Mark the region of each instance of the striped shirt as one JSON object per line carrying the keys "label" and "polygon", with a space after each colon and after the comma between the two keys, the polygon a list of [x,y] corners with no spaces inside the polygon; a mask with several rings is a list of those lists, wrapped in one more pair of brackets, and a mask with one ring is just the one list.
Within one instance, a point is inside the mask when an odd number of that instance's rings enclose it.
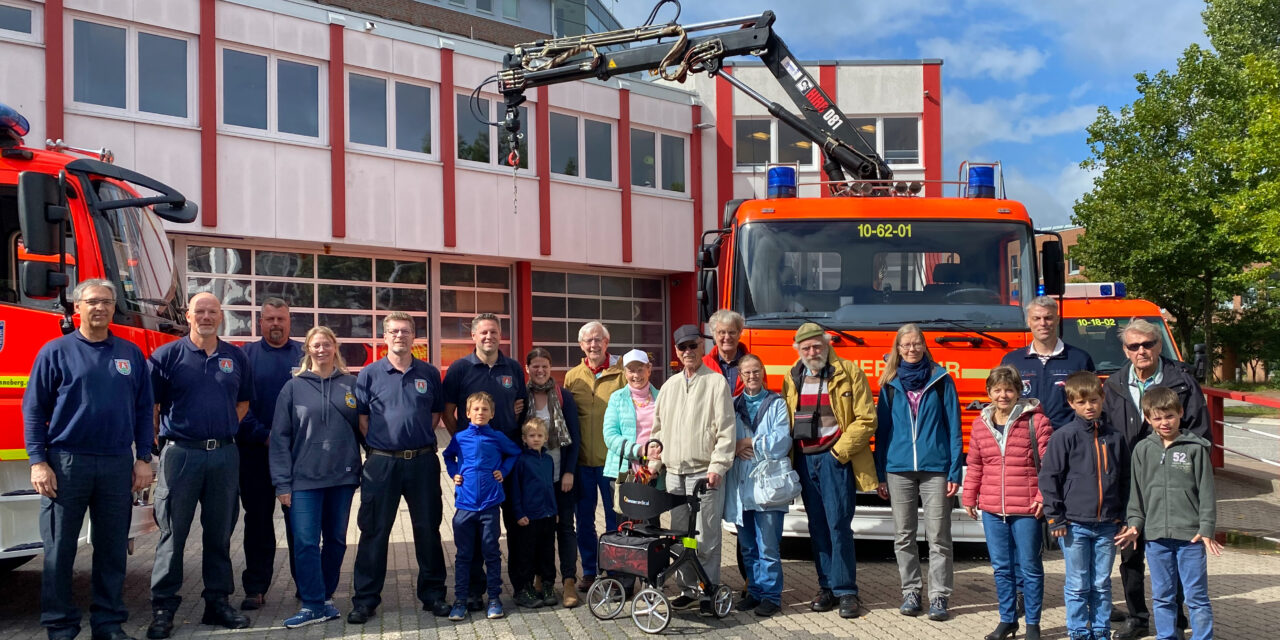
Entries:
{"label": "striped shirt", "polygon": [[840,430],[831,406],[830,396],[826,379],[806,374],[801,387],[799,401],[795,417],[796,425],[806,421],[813,424],[818,437],[799,439],[799,446],[802,453],[809,454],[820,453],[830,450],[840,435]]}

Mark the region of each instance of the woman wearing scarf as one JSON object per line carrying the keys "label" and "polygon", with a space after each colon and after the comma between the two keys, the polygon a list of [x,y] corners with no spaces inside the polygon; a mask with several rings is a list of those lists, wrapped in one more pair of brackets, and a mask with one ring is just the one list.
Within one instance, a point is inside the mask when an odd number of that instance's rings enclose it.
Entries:
{"label": "woman wearing scarf", "polygon": [[739,611],[753,610],[757,617],[770,617],[780,610],[783,576],[780,552],[783,518],[788,510],[788,504],[762,506],[755,501],[753,472],[761,460],[787,458],[792,443],[789,412],[785,401],[776,393],[764,388],[764,366],[759,357],[749,353],[739,360],[739,378],[744,383],[743,392],[735,399],[736,431],[735,461],[725,478],[726,495],[723,519],[737,526],[739,547],[750,573],[747,589],[748,594],[735,605]]}
{"label": "woman wearing scarf", "polygon": [[962,436],[959,403],[954,381],[944,368],[933,361],[921,329],[913,323],[900,327],[880,382],[874,455],[879,482],[878,493],[891,504],[895,525],[895,550],[903,596],[900,613],[913,617],[922,613],[922,582],[917,541],[919,515],[917,506],[922,500],[926,534],[930,548],[929,577],[929,619],[939,621],[948,619],[948,602],[953,589],[953,545],[951,535],[951,498],[959,492],[962,474]]}
{"label": "woman wearing scarf", "polygon": [[[576,497],[574,490],[574,480],[579,451],[580,434],[577,408],[571,393],[558,386],[551,376],[551,355],[546,349],[538,347],[531,350],[526,357],[527,386],[529,399],[520,418],[520,424],[533,417],[543,418],[548,425],[548,438],[545,446],[552,459],[557,503],[557,544],[559,551],[561,576],[564,588],[562,604],[569,609],[579,604],[576,586],[577,546],[574,524]],[[539,592],[543,605],[550,606],[556,604],[554,585],[543,584]]]}

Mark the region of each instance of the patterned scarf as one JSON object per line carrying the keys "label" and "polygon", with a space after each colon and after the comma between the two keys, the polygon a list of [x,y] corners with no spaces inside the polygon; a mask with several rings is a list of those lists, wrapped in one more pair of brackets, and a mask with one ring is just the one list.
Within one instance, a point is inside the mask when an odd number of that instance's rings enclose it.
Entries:
{"label": "patterned scarf", "polygon": [[529,413],[532,413],[533,393],[546,393],[548,399],[547,407],[551,417],[551,422],[549,426],[548,443],[554,443],[555,447],[548,448],[557,448],[567,446],[573,442],[566,424],[562,410],[559,391],[554,380],[548,377],[547,383],[539,385],[530,380],[526,385],[531,395]]}

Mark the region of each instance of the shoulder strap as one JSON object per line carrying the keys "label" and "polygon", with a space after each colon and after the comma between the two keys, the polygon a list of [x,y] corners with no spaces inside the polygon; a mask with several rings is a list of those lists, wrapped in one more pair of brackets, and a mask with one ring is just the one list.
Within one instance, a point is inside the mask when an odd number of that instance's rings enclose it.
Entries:
{"label": "shoulder strap", "polygon": [[1031,453],[1034,467],[1038,473],[1041,469],[1042,464],[1039,452],[1038,438],[1034,422],[1034,414],[1031,414],[1028,420],[1029,433],[1031,444]]}

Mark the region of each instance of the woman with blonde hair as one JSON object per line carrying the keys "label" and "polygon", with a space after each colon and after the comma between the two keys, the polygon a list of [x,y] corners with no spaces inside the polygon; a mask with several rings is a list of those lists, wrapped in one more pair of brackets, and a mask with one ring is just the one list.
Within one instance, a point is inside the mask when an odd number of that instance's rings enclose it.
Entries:
{"label": "woman with blonde hair", "polygon": [[929,619],[939,621],[948,619],[948,602],[953,590],[953,546],[951,534],[951,499],[959,491],[962,471],[962,437],[959,402],[955,384],[946,369],[933,361],[922,330],[915,324],[905,324],[898,330],[880,384],[874,454],[881,498],[890,500],[895,524],[895,550],[903,595],[900,613],[913,617],[923,611],[921,598],[922,582],[917,538],[919,519],[918,504],[923,501],[926,534],[930,547],[929,576]]}
{"label": "woman with blonde hair", "polygon": [[298,373],[284,385],[278,400],[269,443],[271,476],[279,501],[287,507],[293,534],[297,584],[303,608],[283,623],[292,628],[339,618],[340,614],[332,602],[346,548],[345,539],[354,492],[360,481],[361,463],[357,438],[358,420],[354,390],[356,378],[347,371],[332,329],[318,325],[306,333],[303,358]]}

